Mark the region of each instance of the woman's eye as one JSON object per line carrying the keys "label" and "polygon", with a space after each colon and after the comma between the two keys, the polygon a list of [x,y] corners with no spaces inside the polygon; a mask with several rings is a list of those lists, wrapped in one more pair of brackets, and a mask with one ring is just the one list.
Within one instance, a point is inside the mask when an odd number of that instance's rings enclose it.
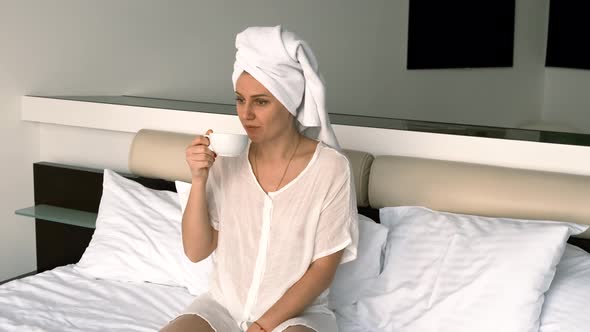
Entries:
{"label": "woman's eye", "polygon": [[235,99],[237,103],[241,103],[240,104],[244,102],[245,101],[241,98],[238,97]]}
{"label": "woman's eye", "polygon": [[263,100],[260,99],[256,100],[256,102],[257,104],[263,106],[261,105],[265,105],[269,102],[267,100]]}

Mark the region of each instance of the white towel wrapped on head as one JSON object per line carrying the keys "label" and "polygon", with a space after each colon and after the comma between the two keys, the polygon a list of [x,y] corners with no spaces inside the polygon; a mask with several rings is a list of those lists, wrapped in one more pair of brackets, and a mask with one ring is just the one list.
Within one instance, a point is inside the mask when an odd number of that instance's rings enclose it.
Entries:
{"label": "white towel wrapped on head", "polygon": [[306,42],[300,39],[293,33],[284,29],[280,26],[270,27],[249,27],[236,36],[236,45],[237,51],[232,78],[234,90],[239,76],[245,71],[251,75],[274,95],[298,121],[298,128],[304,135],[319,140],[336,149],[340,149],[337,139],[333,131],[325,106],[325,84],[321,75],[318,70],[318,63],[311,49]]}

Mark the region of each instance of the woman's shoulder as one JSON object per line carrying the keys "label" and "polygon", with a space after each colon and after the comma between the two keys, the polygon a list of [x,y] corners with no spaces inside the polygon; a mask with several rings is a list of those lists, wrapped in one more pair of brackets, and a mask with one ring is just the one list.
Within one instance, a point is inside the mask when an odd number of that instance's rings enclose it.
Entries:
{"label": "woman's shoulder", "polygon": [[319,153],[318,158],[318,162],[323,170],[327,171],[331,173],[343,174],[350,173],[351,166],[348,157],[342,152],[320,141],[318,144]]}

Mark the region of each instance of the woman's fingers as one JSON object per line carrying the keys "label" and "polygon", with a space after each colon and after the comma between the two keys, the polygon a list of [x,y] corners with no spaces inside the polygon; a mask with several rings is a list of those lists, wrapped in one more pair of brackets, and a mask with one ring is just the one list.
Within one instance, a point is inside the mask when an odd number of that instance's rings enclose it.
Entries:
{"label": "woman's fingers", "polygon": [[[197,145],[201,144],[204,145],[209,146],[210,142],[208,138],[202,135],[197,135],[193,140],[190,145]],[[206,135],[213,133],[213,130],[209,129],[208,129],[206,133]]]}
{"label": "woman's fingers", "polygon": [[208,168],[212,166],[215,160],[215,158],[210,155],[199,153],[195,153],[193,154],[187,155],[186,159],[189,164],[190,168],[196,170],[202,168]]}
{"label": "woman's fingers", "polygon": [[212,154],[198,153],[190,153],[187,155],[187,159],[194,161],[200,161],[205,160],[214,161],[215,159],[215,158]]}
{"label": "woman's fingers", "polygon": [[186,160],[192,168],[192,166],[197,166],[198,163],[204,162],[212,164],[215,162],[215,158],[211,156],[207,155],[199,154],[195,154],[191,155],[187,155]]}
{"label": "woman's fingers", "polygon": [[[186,159],[191,169],[193,176],[206,176],[206,172],[205,169],[209,169],[213,164],[217,155],[211,150],[207,147],[211,144],[210,143],[209,139],[204,136],[200,135],[194,138],[189,146],[185,150],[186,155]],[[209,134],[213,132],[210,128],[206,134]]]}
{"label": "woman's fingers", "polygon": [[186,148],[187,155],[195,153],[200,153],[209,155],[213,157],[214,155],[215,157],[215,153],[206,146],[202,145],[193,145]]}
{"label": "woman's fingers", "polygon": [[209,146],[210,143],[208,138],[204,136],[198,135],[190,144],[190,146],[194,146],[199,145]]}
{"label": "woman's fingers", "polygon": [[197,169],[210,168],[213,164],[214,161],[210,160],[204,160],[199,161],[189,161],[190,164]]}

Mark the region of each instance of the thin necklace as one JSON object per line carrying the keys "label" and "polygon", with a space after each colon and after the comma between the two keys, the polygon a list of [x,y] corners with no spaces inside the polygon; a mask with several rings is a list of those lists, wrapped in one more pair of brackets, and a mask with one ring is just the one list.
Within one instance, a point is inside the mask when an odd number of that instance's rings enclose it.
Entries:
{"label": "thin necklace", "polygon": [[[280,186],[282,183],[293,158],[297,150],[301,140],[301,136],[298,136],[298,141],[294,151],[293,152],[285,169],[279,182],[274,191],[277,191]],[[256,158],[257,152],[257,146],[254,152],[254,169],[256,178],[259,179],[259,175],[257,168],[257,156]],[[260,179],[258,182],[260,183]]]}

